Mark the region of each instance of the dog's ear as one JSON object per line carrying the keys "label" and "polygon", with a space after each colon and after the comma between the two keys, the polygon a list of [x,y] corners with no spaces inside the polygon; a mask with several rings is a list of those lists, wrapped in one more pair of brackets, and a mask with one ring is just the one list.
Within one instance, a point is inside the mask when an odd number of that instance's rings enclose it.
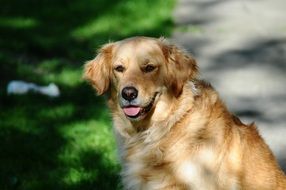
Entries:
{"label": "dog's ear", "polygon": [[161,46],[164,56],[165,56],[167,73],[166,79],[166,83],[170,88],[176,97],[180,95],[185,82],[195,79],[198,73],[198,69],[197,64],[194,58],[183,50],[174,45],[168,44],[164,39],[160,38],[159,41],[161,42]]}
{"label": "dog's ear", "polygon": [[109,44],[104,45],[99,51],[98,55],[92,60],[87,62],[84,66],[84,71],[83,78],[90,82],[92,85],[96,90],[98,95],[102,95],[104,93],[108,90],[110,85],[111,69],[111,63],[112,55],[113,43],[109,43]]}

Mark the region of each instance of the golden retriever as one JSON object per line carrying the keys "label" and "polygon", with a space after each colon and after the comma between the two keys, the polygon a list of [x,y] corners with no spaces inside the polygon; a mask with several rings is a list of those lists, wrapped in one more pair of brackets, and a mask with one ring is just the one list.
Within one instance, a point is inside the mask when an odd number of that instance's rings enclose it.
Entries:
{"label": "golden retriever", "polygon": [[135,37],[104,45],[95,59],[85,64],[84,78],[88,80],[96,90],[99,95],[105,94],[108,99],[108,104],[111,111],[121,160],[123,184],[125,189],[167,190],[171,189],[212,190],[236,190],[240,189],[259,190],[271,190],[286,189],[286,182],[285,175],[279,167],[271,151],[258,133],[255,124],[246,125],[228,111],[215,90],[207,83],[198,79],[198,67],[193,57],[181,49],[161,38]]}

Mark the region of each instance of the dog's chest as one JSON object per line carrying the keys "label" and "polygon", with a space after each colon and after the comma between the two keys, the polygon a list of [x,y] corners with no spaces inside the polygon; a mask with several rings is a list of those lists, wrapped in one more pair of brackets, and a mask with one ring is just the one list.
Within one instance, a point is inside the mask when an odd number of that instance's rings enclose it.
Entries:
{"label": "dog's chest", "polygon": [[167,189],[173,187],[176,189],[189,189],[190,185],[189,182],[200,183],[198,180],[203,178],[200,170],[195,163],[191,162],[185,163],[180,163],[180,158],[170,157],[172,155],[168,155],[168,151],[161,147],[137,146],[127,151],[127,155],[124,170],[123,172],[124,182],[128,189]]}
{"label": "dog's chest", "polygon": [[156,186],[162,186],[162,179],[168,175],[166,171],[167,165],[168,163],[164,161],[164,154],[160,148],[156,148],[148,146],[143,146],[137,144],[137,145],[126,150],[126,156],[124,160],[123,174],[124,182],[128,189],[153,189],[149,183],[151,183]]}
{"label": "dog's chest", "polygon": [[[207,151],[198,153],[194,156],[189,154],[186,158],[181,149],[177,148],[177,153],[170,155],[171,150],[170,150],[159,147],[137,146],[128,150],[123,171],[123,178],[124,183],[128,189],[176,189],[181,190],[188,189],[197,190],[195,189],[205,190],[220,189],[221,182],[218,181],[218,176],[220,172],[215,171],[213,160],[215,160],[214,155],[211,151]],[[231,189],[235,189],[235,183],[227,185]],[[177,147],[171,147],[175,149]]]}

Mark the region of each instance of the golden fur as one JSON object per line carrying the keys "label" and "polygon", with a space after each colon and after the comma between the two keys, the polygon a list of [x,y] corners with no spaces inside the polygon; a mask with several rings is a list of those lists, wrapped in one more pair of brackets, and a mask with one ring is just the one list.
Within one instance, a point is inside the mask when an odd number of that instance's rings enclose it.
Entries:
{"label": "golden fur", "polygon": [[[225,190],[247,189],[252,190],[271,190],[286,189],[286,177],[279,167],[272,153],[258,133],[254,124],[246,125],[228,111],[216,92],[209,84],[197,79],[197,68],[196,61],[188,54],[179,48],[170,44],[163,39],[156,39],[144,37],[136,37],[109,44],[102,47],[96,58],[86,64],[84,76],[93,86],[100,95],[105,93],[108,98],[108,104],[112,113],[114,126],[122,165],[122,176],[125,189],[167,190],[172,189],[212,190],[216,189]],[[123,110],[124,99],[122,99],[122,89],[127,86],[135,87],[138,91],[137,103],[143,113],[136,118],[129,118]],[[147,109],[145,105],[152,105],[151,110]]]}

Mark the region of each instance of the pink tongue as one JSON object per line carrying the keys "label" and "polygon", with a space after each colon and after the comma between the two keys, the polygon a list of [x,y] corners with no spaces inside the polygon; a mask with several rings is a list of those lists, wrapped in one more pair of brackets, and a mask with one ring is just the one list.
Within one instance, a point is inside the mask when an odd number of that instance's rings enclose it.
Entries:
{"label": "pink tongue", "polygon": [[140,107],[125,107],[127,108],[123,108],[124,113],[129,116],[136,116],[140,111]]}

